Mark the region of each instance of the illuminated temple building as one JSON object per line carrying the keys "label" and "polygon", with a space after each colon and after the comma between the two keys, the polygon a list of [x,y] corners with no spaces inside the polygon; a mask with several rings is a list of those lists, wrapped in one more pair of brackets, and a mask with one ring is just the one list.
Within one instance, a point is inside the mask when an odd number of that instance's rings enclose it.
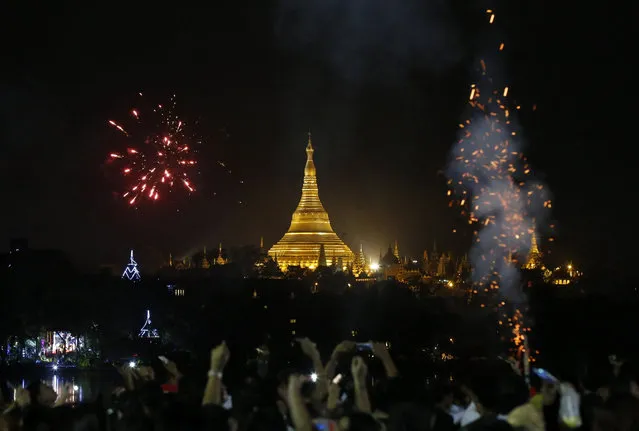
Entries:
{"label": "illuminated temple building", "polygon": [[319,265],[337,265],[344,268],[354,263],[354,255],[350,248],[344,243],[332,229],[328,215],[319,198],[316,171],[313,159],[314,152],[310,132],[306,149],[307,158],[304,170],[304,177],[301,198],[297,207],[292,216],[290,227],[283,237],[267,253],[275,260],[282,269],[286,269],[290,266],[299,266],[313,269]]}
{"label": "illuminated temple building", "polygon": [[531,244],[529,252],[524,265],[524,269],[534,269],[543,267],[542,259],[542,255],[539,249],[537,239],[536,231],[533,231],[531,237]]}
{"label": "illuminated temple building", "polygon": [[531,237],[531,245],[525,262],[522,267],[527,270],[537,270],[541,271],[544,281],[551,284],[560,286],[571,285],[578,281],[583,274],[570,262],[564,266],[557,266],[554,270],[546,266],[543,259],[544,254],[540,251],[538,238],[536,230],[533,230]]}

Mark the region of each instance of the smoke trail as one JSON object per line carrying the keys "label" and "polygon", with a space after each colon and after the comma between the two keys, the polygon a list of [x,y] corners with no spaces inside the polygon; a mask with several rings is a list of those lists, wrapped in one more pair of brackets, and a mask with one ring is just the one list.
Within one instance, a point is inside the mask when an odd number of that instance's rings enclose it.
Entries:
{"label": "smoke trail", "polygon": [[[499,288],[501,294],[515,305],[526,301],[520,287],[520,278],[515,259],[525,259],[530,249],[532,235],[538,230],[537,224],[543,220],[550,203],[546,188],[533,177],[531,168],[522,152],[523,143],[514,116],[519,108],[509,100],[509,88],[498,84],[489,72],[485,60],[480,60],[479,81],[471,86],[469,100],[469,115],[467,120],[460,124],[459,140],[452,150],[450,162],[446,170],[450,188],[449,195],[453,195],[471,224],[476,223],[478,227],[470,254],[473,282],[495,289]],[[490,8],[486,12],[491,25],[496,16]],[[504,44],[498,42],[493,44],[500,52]]]}
{"label": "smoke trail", "polygon": [[538,230],[537,223],[545,219],[545,211],[550,205],[546,188],[532,177],[532,171],[521,151],[521,146],[504,97],[500,97],[498,91],[481,91],[489,82],[472,87],[471,92],[475,93],[470,103],[473,116],[462,125],[460,137],[452,152],[451,161],[446,170],[450,185],[470,222],[479,225],[470,254],[474,282],[499,287],[502,294],[515,303],[523,302],[523,298],[519,286],[519,273],[515,259],[525,259],[529,252],[532,234]]}
{"label": "smoke trail", "polygon": [[397,1],[379,0],[280,0],[276,18],[275,33],[281,48],[311,56],[319,55],[337,73],[344,79],[361,82],[375,80],[387,83],[402,82],[412,68],[424,67],[434,71],[443,71],[459,61],[462,55],[459,37],[450,17],[449,3],[433,0],[427,2],[408,0]]}
{"label": "smoke trail", "polygon": [[[519,108],[509,100],[510,88],[501,81],[497,83],[493,70],[499,71],[499,62],[493,61],[496,66],[488,73],[486,61],[482,58],[479,69],[479,81],[470,87],[468,119],[459,125],[461,134],[451,153],[451,160],[446,170],[449,181],[449,195],[454,195],[471,225],[476,223],[475,241],[469,254],[473,281],[476,286],[498,291],[506,301],[500,301],[497,307],[503,307],[498,323],[510,331],[511,351],[522,365],[527,379],[531,360],[527,334],[530,330],[524,315],[526,297],[521,287],[520,274],[514,258],[525,259],[530,251],[531,239],[537,230],[536,222],[542,220],[546,208],[550,208],[550,201],[545,187],[533,178],[531,168],[521,150],[523,145],[514,116]],[[493,40],[488,43],[500,53],[505,47],[503,42]],[[486,9],[487,20],[490,25],[494,24],[495,14],[492,9]]]}

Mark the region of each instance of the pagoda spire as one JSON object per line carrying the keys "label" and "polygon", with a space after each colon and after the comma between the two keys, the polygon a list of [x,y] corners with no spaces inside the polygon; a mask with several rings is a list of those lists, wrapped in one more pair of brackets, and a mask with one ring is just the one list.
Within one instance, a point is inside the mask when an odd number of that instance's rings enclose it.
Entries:
{"label": "pagoda spire", "polygon": [[[316,177],[316,169],[314,164],[313,157],[314,150],[312,144],[312,138],[309,130],[308,137],[308,142],[306,148],[307,159],[304,172],[305,177],[304,182],[306,185],[306,177],[309,176]],[[314,187],[317,189],[317,186]]]}
{"label": "pagoda spire", "polygon": [[360,243],[360,249],[358,254],[355,259],[353,266],[353,274],[357,276],[366,270],[366,257],[363,251],[363,246],[361,242]]}
{"label": "pagoda spire", "polygon": [[325,248],[323,244],[320,245],[318,260],[317,266],[320,267],[326,267],[327,265],[326,253]]}
{"label": "pagoda spire", "polygon": [[394,256],[398,259],[400,259],[398,245],[398,240],[396,239],[394,244],[394,248],[393,252]]}
{"label": "pagoda spire", "polygon": [[222,244],[220,241],[218,251],[218,255],[215,262],[216,262],[217,265],[223,265],[227,262],[226,261],[223,257],[222,250]]}
{"label": "pagoda spire", "polygon": [[531,243],[528,255],[525,263],[523,268],[530,269],[534,269],[542,266],[542,254],[539,249],[538,244],[536,230],[534,225],[535,221],[533,219],[533,229],[531,235]]}
{"label": "pagoda spire", "polygon": [[207,258],[207,254],[206,247],[205,245],[203,248],[203,255],[201,263],[201,267],[204,269],[206,269],[210,268],[210,264]]}
{"label": "pagoda spire", "polygon": [[281,266],[298,265],[306,267],[316,264],[318,246],[323,245],[328,256],[334,256],[346,263],[351,263],[354,258],[353,253],[334,231],[331,225],[329,217],[319,197],[317,178],[317,172],[313,158],[314,151],[311,134],[309,130],[307,143],[305,151],[307,156],[305,164],[301,198],[292,216],[290,227],[283,237],[268,251],[271,256],[277,255]]}
{"label": "pagoda spire", "polygon": [[536,231],[533,231],[532,235],[531,236],[531,246],[530,251],[532,252],[539,253]]}

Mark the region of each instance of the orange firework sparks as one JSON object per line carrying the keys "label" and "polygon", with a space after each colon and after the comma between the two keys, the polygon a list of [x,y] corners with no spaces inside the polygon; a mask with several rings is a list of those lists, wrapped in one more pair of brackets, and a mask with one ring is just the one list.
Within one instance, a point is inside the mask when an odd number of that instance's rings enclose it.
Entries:
{"label": "orange firework sparks", "polygon": [[154,201],[159,199],[162,193],[170,190],[176,182],[180,184],[190,193],[196,191],[188,173],[197,163],[193,155],[192,146],[202,143],[188,132],[187,124],[177,116],[175,110],[176,104],[174,95],[168,104],[154,106],[146,110],[132,109],[126,127],[112,119],[107,122],[127,139],[127,144],[136,146],[127,146],[126,151],[109,153],[109,158],[123,165],[121,169],[122,174],[131,181],[122,195],[130,205],[136,205],[142,197]]}
{"label": "orange firework sparks", "polygon": [[[507,85],[498,86],[490,75],[486,60],[480,59],[479,64],[479,81],[471,85],[468,104],[471,115],[459,125],[459,139],[453,151],[453,156],[447,170],[449,189],[447,193],[453,205],[457,205],[470,224],[478,227],[474,233],[475,243],[471,252],[471,261],[473,268],[474,293],[483,288],[489,291],[500,291],[506,299],[514,304],[510,319],[507,312],[503,315],[512,334],[512,346],[520,357],[524,352],[529,359],[526,335],[530,329],[525,326],[522,311],[516,306],[524,300],[518,281],[517,257],[527,255],[530,247],[531,237],[536,228],[535,219],[543,211],[551,208],[552,204],[543,185],[534,180],[532,168],[521,151],[516,125],[513,121],[513,113],[521,108],[517,105],[512,105],[509,98],[512,89]],[[489,24],[495,24],[495,11],[491,9],[486,10]],[[498,53],[503,52],[504,42],[496,44]],[[496,308],[505,307],[507,302],[503,301]],[[499,324],[504,325],[503,319]]]}

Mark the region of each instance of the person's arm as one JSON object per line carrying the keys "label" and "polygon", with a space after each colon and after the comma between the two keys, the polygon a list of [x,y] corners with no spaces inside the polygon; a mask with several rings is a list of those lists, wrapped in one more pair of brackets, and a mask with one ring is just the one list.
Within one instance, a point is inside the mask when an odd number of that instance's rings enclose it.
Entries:
{"label": "person's arm", "polygon": [[343,341],[335,347],[329,360],[324,368],[325,370],[327,381],[331,381],[335,376],[336,369],[338,364],[339,358],[342,354],[352,351],[355,347],[355,343],[351,341]]}
{"label": "person's arm", "polygon": [[304,354],[311,359],[314,371],[317,376],[317,381],[315,385],[315,390],[312,397],[316,400],[322,400],[328,391],[328,378],[318,350],[315,343],[313,343],[309,338],[300,338],[296,340],[299,344]]}
{"label": "person's arm", "polygon": [[58,407],[64,405],[69,402],[70,397],[73,392],[73,385],[71,384],[65,384],[60,388],[58,396],[53,406],[54,407]]}
{"label": "person's arm", "polygon": [[292,375],[289,379],[287,394],[291,420],[296,431],[313,431],[313,427],[311,417],[307,409],[303,398],[301,394],[301,387],[305,380],[301,375]]}
{"label": "person's arm", "polygon": [[29,392],[25,388],[19,387],[15,389],[16,391],[15,401],[10,404],[2,413],[2,415],[6,415],[17,409],[24,409],[31,405],[31,398]]}
{"label": "person's arm", "polygon": [[124,388],[129,391],[133,391],[135,388],[135,377],[133,369],[127,365],[122,365],[120,366],[115,366],[116,369],[121,376],[123,380],[124,384]]}
{"label": "person's arm", "polygon": [[354,381],[355,405],[360,412],[367,413],[372,413],[372,409],[366,384],[367,370],[368,372],[367,365],[361,357],[355,356],[352,361],[351,370]]}
{"label": "person's arm", "polygon": [[203,406],[210,405],[222,405],[222,382],[223,370],[227,363],[230,356],[229,350],[225,342],[223,342],[211,350],[210,369],[208,372],[208,377],[206,386],[204,392],[202,404]]}
{"label": "person's arm", "polygon": [[169,374],[169,378],[167,384],[175,385],[176,387],[179,383],[179,381],[183,376],[179,370],[174,362],[163,356],[158,357]]}
{"label": "person's arm", "polygon": [[386,374],[388,378],[392,378],[397,377],[399,373],[391,356],[387,348],[386,347],[385,343],[380,343],[376,342],[372,344],[373,348],[373,352],[381,361],[384,367]]}
{"label": "person's arm", "polygon": [[340,388],[339,384],[331,383],[329,387],[327,400],[326,404],[326,408],[328,412],[333,412],[337,407],[338,402],[340,393]]}

